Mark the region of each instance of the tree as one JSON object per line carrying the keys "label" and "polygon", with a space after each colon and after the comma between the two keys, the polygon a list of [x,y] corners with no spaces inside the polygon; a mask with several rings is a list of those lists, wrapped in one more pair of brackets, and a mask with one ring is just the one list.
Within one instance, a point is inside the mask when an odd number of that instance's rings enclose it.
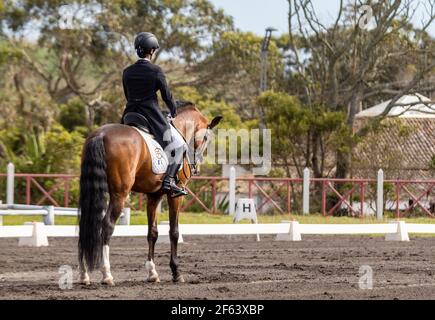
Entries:
{"label": "tree", "polygon": [[0,131],[0,145],[5,152],[0,162],[0,166],[5,167],[8,162],[14,162],[17,172],[40,173],[78,173],[80,165],[81,151],[84,139],[80,133],[76,132],[69,133],[62,127],[58,125],[54,125],[47,133],[43,132],[27,132],[23,134],[18,127],[12,128],[8,130]]}
{"label": "tree", "polygon": [[[403,95],[418,90],[426,93],[435,90],[431,84],[435,64],[435,41],[426,31],[435,17],[435,2],[431,0],[426,6],[428,12],[427,19],[420,28],[412,26],[411,21],[413,9],[411,1],[392,0],[379,2],[371,1],[341,1],[339,13],[331,26],[324,25],[318,17],[310,0],[289,0],[289,34],[287,47],[289,54],[288,66],[290,70],[287,87],[289,92],[295,94],[311,109],[320,103],[330,110],[334,111],[343,110],[346,114],[346,122],[351,133],[356,113],[364,106],[387,95],[394,97],[382,116],[383,118]],[[348,175],[350,166],[350,152],[352,145],[337,147],[336,178],[344,178]],[[360,28],[366,15],[360,11],[362,5],[370,6],[376,26],[369,28]],[[355,139],[345,139],[344,142],[351,142]],[[363,134],[367,130],[363,130],[355,135]]]}
{"label": "tree", "polygon": [[341,141],[349,135],[346,125],[344,124],[345,114],[341,112],[329,111],[321,105],[317,106],[311,110],[303,106],[296,98],[284,93],[275,93],[269,91],[261,95],[258,100],[258,104],[263,106],[266,111],[266,121],[267,127],[271,129],[274,138],[272,141],[272,151],[275,163],[283,165],[286,170],[287,176],[294,176],[294,169],[299,177],[303,177],[303,171],[305,167],[312,167],[315,178],[328,177],[334,167],[334,153],[338,146],[345,144]]}
{"label": "tree", "polygon": [[[255,98],[259,95],[260,73],[260,54],[262,38],[249,32],[238,32],[231,31],[222,34],[213,45],[210,49],[210,55],[193,68],[197,77],[188,84],[197,86],[201,91],[214,95],[219,99],[224,99],[235,106],[240,115],[245,119],[251,119],[258,118],[258,107],[255,103]],[[283,55],[273,41],[270,46],[269,53],[268,73],[271,80],[269,84],[270,89],[278,89],[279,82],[284,73]]]}
{"label": "tree", "polygon": [[[87,113],[87,125],[91,127],[99,110],[110,110],[119,114],[124,103],[121,86],[121,70],[134,60],[133,40],[138,31],[147,30],[158,34],[162,46],[155,59],[159,59],[163,55],[176,55],[187,66],[205,55],[210,42],[224,31],[232,28],[232,20],[221,11],[216,9],[206,0],[189,0],[171,1],[161,0],[139,1],[76,0],[60,1],[35,1],[19,0],[7,2],[4,25],[13,31],[13,37],[7,37],[10,47],[20,51],[22,56],[21,63],[11,75],[15,80],[17,93],[25,99],[44,85],[46,94],[57,104],[63,104],[73,97],[77,97],[85,104]],[[26,43],[23,34],[31,27],[38,33],[38,46],[44,48],[38,50],[33,43]],[[33,83],[27,80],[29,72],[38,80]],[[27,101],[20,101],[22,109]]]}

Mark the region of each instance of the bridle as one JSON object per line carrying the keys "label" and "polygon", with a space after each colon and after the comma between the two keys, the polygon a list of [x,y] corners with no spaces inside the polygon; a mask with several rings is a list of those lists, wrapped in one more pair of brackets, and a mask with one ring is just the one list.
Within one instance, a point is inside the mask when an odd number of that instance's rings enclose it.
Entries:
{"label": "bridle", "polygon": [[[204,135],[201,143],[199,147],[197,148],[195,147],[196,143],[196,136],[194,133],[193,140],[193,149],[188,143],[187,158],[190,170],[190,174],[191,172],[189,179],[192,175],[198,175],[199,173],[199,168],[198,170],[199,165],[204,159],[203,153],[204,153],[207,147],[208,143],[208,141],[212,133],[212,131],[209,125],[208,124],[206,131]],[[193,157],[193,161],[191,161],[192,159]]]}

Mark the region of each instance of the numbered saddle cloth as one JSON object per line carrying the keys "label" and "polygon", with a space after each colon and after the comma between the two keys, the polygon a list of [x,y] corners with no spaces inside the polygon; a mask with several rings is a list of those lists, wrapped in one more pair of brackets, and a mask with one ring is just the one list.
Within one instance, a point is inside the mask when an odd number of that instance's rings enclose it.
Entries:
{"label": "numbered saddle cloth", "polygon": [[[167,155],[161,146],[154,138],[154,136],[139,129],[135,127],[132,127],[139,132],[145,141],[151,155],[152,163],[152,170],[154,174],[162,174],[166,173],[168,167],[169,161]],[[172,141],[169,147],[172,149],[187,148],[186,142],[183,137],[175,127],[171,124]],[[180,171],[182,167],[181,165]]]}

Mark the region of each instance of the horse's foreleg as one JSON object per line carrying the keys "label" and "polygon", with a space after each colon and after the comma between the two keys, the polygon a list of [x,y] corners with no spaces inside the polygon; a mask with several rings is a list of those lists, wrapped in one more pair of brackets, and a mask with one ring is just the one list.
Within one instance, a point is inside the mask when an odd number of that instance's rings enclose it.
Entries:
{"label": "horse's foreleg", "polygon": [[179,209],[182,201],[182,197],[174,198],[168,197],[169,210],[170,226],[169,234],[171,245],[171,251],[170,266],[172,273],[174,282],[184,282],[183,276],[179,273],[178,266],[178,260],[177,251],[179,235],[179,223],[178,219],[179,213]]}
{"label": "horse's foreleg", "polygon": [[114,285],[113,275],[111,274],[109,257],[110,253],[109,244],[117,221],[121,214],[124,207],[124,202],[127,197],[127,193],[126,195],[112,195],[110,201],[108,211],[104,219],[103,226],[103,263],[101,268],[102,276],[103,274],[102,284],[110,285],[110,286]]}
{"label": "horse's foreleg", "polygon": [[156,210],[159,203],[161,199],[161,195],[156,195],[148,195],[147,209],[148,223],[148,238],[147,236],[149,248],[148,259],[145,266],[148,273],[147,278],[147,282],[160,282],[160,280],[155,266],[154,259],[154,254],[155,244],[158,238],[158,233],[156,217]]}

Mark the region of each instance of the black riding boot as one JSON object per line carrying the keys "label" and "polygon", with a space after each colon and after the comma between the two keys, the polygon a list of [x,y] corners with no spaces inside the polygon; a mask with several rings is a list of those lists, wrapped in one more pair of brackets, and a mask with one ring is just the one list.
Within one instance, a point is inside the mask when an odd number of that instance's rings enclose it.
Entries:
{"label": "black riding boot", "polygon": [[183,152],[176,152],[176,155],[173,160],[175,160],[168,166],[167,173],[164,179],[162,186],[162,191],[166,193],[170,193],[171,197],[175,198],[181,196],[185,196],[189,193],[183,188],[178,187],[175,180],[183,159]]}

